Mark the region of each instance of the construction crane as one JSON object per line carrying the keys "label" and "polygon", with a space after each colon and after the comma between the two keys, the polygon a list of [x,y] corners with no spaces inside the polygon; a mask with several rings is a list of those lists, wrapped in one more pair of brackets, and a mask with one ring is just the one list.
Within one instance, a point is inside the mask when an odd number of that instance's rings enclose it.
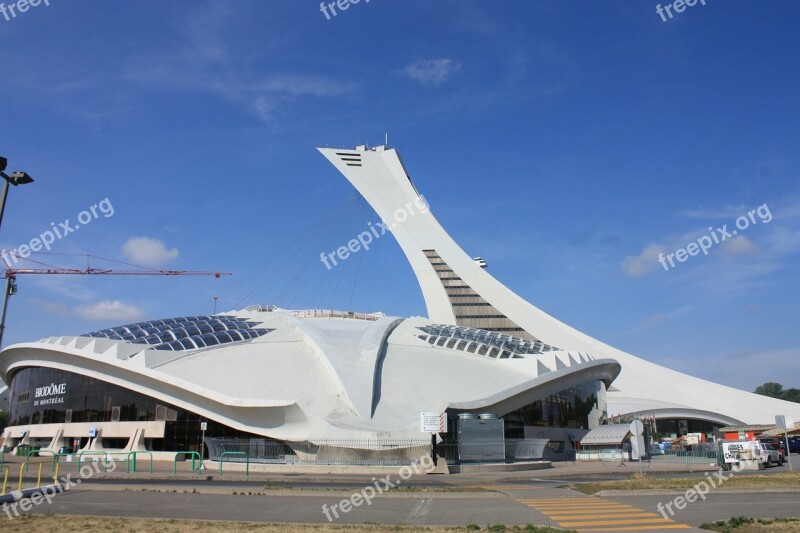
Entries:
{"label": "construction crane", "polygon": [[[222,276],[233,275],[229,272],[205,271],[173,270],[154,269],[101,257],[84,254],[58,254],[42,252],[36,255],[54,255],[77,256],[86,258],[86,268],[64,268],[51,265],[28,258],[23,258],[15,254],[9,255],[3,254],[2,258],[6,268],[4,276],[6,280],[2,310],[0,317],[0,349],[2,349],[9,297],[17,293],[17,284],[16,279],[17,275],[108,275],[131,276],[213,276],[218,279]],[[91,259],[100,260],[136,268],[133,270],[126,270],[102,268],[94,268],[91,264]],[[45,268],[14,268],[8,263],[11,258],[15,263],[21,260],[41,265]],[[214,312],[216,312],[216,304],[218,297],[214,295]]]}

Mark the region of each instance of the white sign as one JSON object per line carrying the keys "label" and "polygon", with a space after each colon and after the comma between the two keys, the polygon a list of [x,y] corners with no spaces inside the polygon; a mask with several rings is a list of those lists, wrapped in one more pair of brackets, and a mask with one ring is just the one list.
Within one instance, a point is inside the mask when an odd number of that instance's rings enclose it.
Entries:
{"label": "white sign", "polygon": [[739,461],[739,453],[743,446],[741,443],[736,443],[722,442],[722,449],[724,458],[724,462],[727,464],[735,463]]}
{"label": "white sign", "polygon": [[776,425],[778,429],[785,431],[787,429],[785,416],[783,415],[776,415],[775,418]]}
{"label": "white sign", "polygon": [[35,398],[66,394],[66,383],[57,384],[51,383],[52,384],[42,387],[36,388],[35,393]]}
{"label": "white sign", "polygon": [[51,384],[43,387],[37,387],[35,390],[33,406],[56,404],[64,403],[64,396],[66,393],[67,384],[65,383],[58,384],[52,383]]}
{"label": "white sign", "polygon": [[643,431],[643,425],[641,421],[641,420],[636,419],[630,424],[629,428],[632,434],[636,436],[642,435]]}
{"label": "white sign", "polygon": [[201,431],[206,431],[207,429],[207,422],[202,422],[201,421],[200,426]]}
{"label": "white sign", "polygon": [[445,413],[441,413],[421,412],[421,432],[436,433],[447,433],[447,427]]}

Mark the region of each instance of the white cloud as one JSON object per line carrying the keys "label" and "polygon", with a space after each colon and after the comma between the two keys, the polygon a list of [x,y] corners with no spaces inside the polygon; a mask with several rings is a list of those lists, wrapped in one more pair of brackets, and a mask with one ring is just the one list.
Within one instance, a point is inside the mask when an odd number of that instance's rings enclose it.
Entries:
{"label": "white cloud", "polygon": [[421,60],[406,66],[402,72],[407,76],[426,85],[439,85],[451,77],[456,72],[460,69],[460,64],[448,58],[439,58],[441,59]]}
{"label": "white cloud", "polygon": [[639,325],[638,325],[630,330],[622,333],[623,336],[628,336],[638,334],[660,325],[665,324],[681,316],[694,311],[698,307],[694,304],[689,304],[679,308],[648,316],[641,319]]}
{"label": "white cloud", "polygon": [[687,218],[716,219],[734,219],[743,214],[746,214],[748,210],[744,204],[737,205],[739,206],[730,205],[720,208],[709,208],[685,209],[678,212],[678,215]]}
{"label": "white cloud", "polygon": [[59,316],[69,316],[72,314],[67,306],[62,303],[58,302],[51,302],[43,301],[36,299],[31,299],[31,302],[35,304],[40,306],[44,312],[54,315]]}
{"label": "white cloud", "polygon": [[[123,66],[122,80],[134,84],[165,89],[200,91],[212,94],[247,110],[269,124],[275,125],[294,103],[306,104],[317,99],[337,97],[357,91],[360,84],[350,81],[340,81],[313,74],[282,72],[272,68],[268,74],[254,74],[252,50],[241,50],[241,41],[231,37],[240,25],[237,21],[241,14],[239,9],[209,5],[198,9],[187,15],[176,35],[178,43],[168,51],[161,51],[156,55],[147,53],[131,58]],[[267,54],[271,46],[266,37],[259,36]]]}
{"label": "white cloud", "polygon": [[104,300],[99,302],[85,304],[78,306],[73,309],[77,316],[86,320],[93,321],[106,321],[133,322],[145,319],[145,312],[135,306],[122,303],[118,300]]}
{"label": "white cloud", "polygon": [[71,299],[82,301],[88,301],[99,296],[95,291],[84,286],[83,283],[74,279],[65,279],[68,278],[73,278],[73,276],[34,276],[37,278],[36,283],[40,288],[65,296]]}
{"label": "white cloud", "polygon": [[[692,367],[689,371],[700,377],[748,391],[754,390],[757,386],[769,381],[781,383],[786,388],[796,387],[800,380],[800,347],[782,349],[742,351],[729,353],[713,359],[708,360],[707,364],[699,365],[692,363]],[[746,373],[741,369],[747,369]]]}
{"label": "white cloud", "polygon": [[157,239],[146,237],[132,237],[127,240],[123,247],[123,251],[130,261],[146,266],[160,266],[169,262],[175,259],[179,256],[179,251],[175,248],[167,249],[163,241]]}
{"label": "white cloud", "polygon": [[726,239],[722,245],[722,249],[725,253],[736,256],[747,255],[751,255],[758,251],[758,247],[744,235],[738,235],[732,239]]}
{"label": "white cloud", "polygon": [[629,256],[625,257],[620,266],[625,274],[630,277],[642,277],[661,265],[658,263],[659,254],[667,254],[666,248],[660,244],[652,243],[644,248],[640,254],[635,256]]}

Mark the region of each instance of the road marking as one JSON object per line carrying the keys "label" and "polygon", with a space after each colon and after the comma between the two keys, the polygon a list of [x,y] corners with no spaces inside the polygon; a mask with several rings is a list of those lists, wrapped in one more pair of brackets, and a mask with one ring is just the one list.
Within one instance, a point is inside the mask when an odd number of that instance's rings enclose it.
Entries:
{"label": "road marking", "polygon": [[655,513],[637,508],[633,506],[595,497],[579,498],[562,497],[537,499],[533,498],[520,498],[519,502],[544,514],[557,523],[562,527],[572,528],[582,532],[625,531],[636,531],[664,529],[690,529],[689,525],[677,523],[671,519],[667,519]]}
{"label": "road marking", "polygon": [[498,491],[515,490],[524,491],[531,490],[541,490],[545,488],[541,486],[531,486],[519,484],[514,485],[512,484],[500,484],[496,485],[481,485],[481,488]]}
{"label": "road marking", "polygon": [[640,517],[657,517],[657,515],[645,513],[641,513],[637,511],[632,511],[628,512],[622,511],[598,511],[591,513],[587,513],[583,512],[579,513],[568,513],[564,510],[563,512],[553,513],[547,512],[548,515],[555,520],[568,519],[572,518],[577,520],[586,518],[601,517],[607,518],[635,516]]}
{"label": "road marking", "polygon": [[432,498],[428,498],[424,499],[421,499],[412,509],[402,523],[409,524],[420,525],[424,524],[427,517],[432,507]]}
{"label": "road marking", "polygon": [[581,529],[581,533],[607,532],[630,531],[652,530],[657,529],[659,530],[664,529],[687,529],[691,527],[687,525],[674,523],[676,524],[669,524],[643,527],[639,526],[630,526],[603,528]]}
{"label": "road marking", "polygon": [[650,518],[646,519],[630,519],[596,520],[564,521],[559,521],[560,525],[567,527],[596,526],[626,525],[649,524],[656,524],[675,523],[670,520],[662,518]]}

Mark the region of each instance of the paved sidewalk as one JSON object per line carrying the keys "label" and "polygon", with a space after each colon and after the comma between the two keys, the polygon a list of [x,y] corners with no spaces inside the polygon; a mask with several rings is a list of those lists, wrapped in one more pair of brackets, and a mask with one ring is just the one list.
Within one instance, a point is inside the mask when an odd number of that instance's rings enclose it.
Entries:
{"label": "paved sidewalk", "polygon": [[[218,463],[205,462],[206,468],[199,474],[190,470],[191,462],[177,462],[177,472],[173,475],[173,462],[154,461],[151,474],[149,460],[141,457],[137,462],[137,473],[126,473],[126,462],[118,461],[112,472],[97,471],[98,467],[93,467],[92,479],[105,479],[139,481],[144,480],[177,480],[184,481],[212,479],[216,480],[285,483],[355,483],[370,480],[373,476],[398,475],[399,466],[383,467],[377,470],[370,467],[353,467],[348,474],[328,474],[322,465],[319,472],[298,473],[289,471],[285,473],[265,473],[252,471],[246,476],[243,463],[225,463],[220,475]],[[571,480],[583,478],[593,479],[607,476],[621,478],[637,474],[640,470],[638,463],[627,463],[622,468],[618,462],[572,462],[566,463],[553,463],[552,468],[526,471],[414,475],[409,481],[413,483],[467,486],[479,486],[508,482],[523,482],[531,480]],[[677,475],[717,470],[718,466],[696,464],[643,462],[640,469],[647,474]],[[26,480],[36,479],[40,462],[42,466],[42,480],[52,479],[52,459],[45,457],[31,459],[29,469],[22,474]],[[6,455],[6,464],[10,467],[9,480],[18,480],[19,466],[25,459]],[[74,462],[59,462],[58,470],[59,476],[69,474],[78,475],[78,463]],[[81,466],[98,464],[87,458]]]}

